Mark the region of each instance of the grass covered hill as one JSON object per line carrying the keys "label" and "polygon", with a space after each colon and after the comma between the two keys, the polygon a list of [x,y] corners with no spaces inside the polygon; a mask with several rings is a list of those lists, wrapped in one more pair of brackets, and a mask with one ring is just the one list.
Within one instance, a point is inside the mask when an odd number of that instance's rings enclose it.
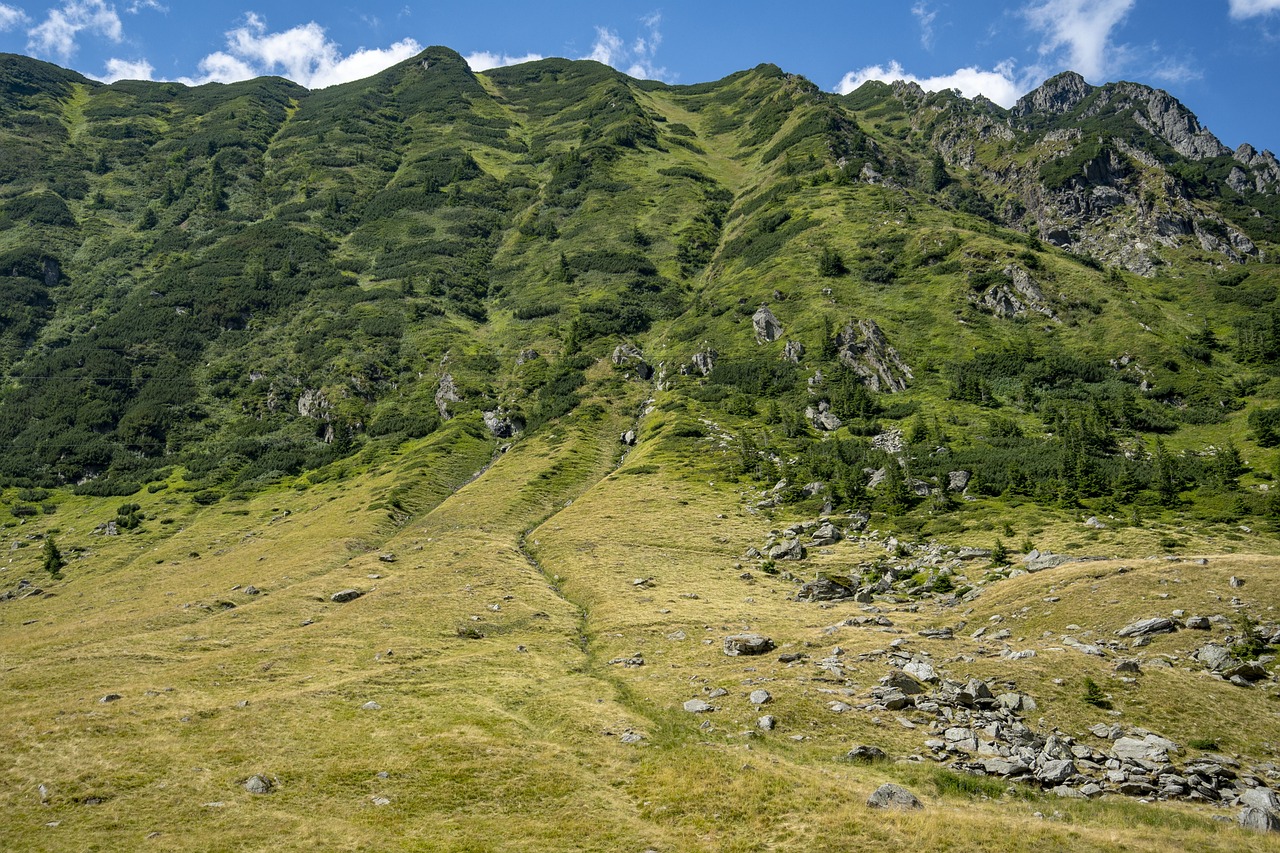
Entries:
{"label": "grass covered hill", "polygon": [[[1158,89],[1058,75],[1007,111],[987,101],[875,82],[839,98],[769,64],[692,87],[636,81],[594,62],[552,59],[475,74],[453,50],[435,47],[370,79],[312,92],[275,77],[234,84],[99,83],[28,57],[0,55],[0,500],[10,558],[0,565],[0,710],[11,759],[0,771],[0,846],[15,849],[261,849],[285,839],[294,848],[694,850],[821,849],[900,843],[943,849],[1272,849],[1274,838],[1236,825],[1280,820],[1273,664],[1280,495],[1280,166],[1268,151],[1224,148],[1186,108]],[[912,789],[924,809],[876,812],[865,801],[885,781]],[[765,656],[731,655],[740,633],[768,637]]]}

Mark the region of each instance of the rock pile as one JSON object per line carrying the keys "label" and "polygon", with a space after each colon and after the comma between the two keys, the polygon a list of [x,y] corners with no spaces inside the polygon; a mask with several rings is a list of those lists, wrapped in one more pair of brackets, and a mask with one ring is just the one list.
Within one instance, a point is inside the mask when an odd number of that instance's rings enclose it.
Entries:
{"label": "rock pile", "polygon": [[[861,707],[870,712],[911,712],[931,718],[927,757],[970,773],[1032,784],[1064,797],[1089,798],[1110,794],[1149,798],[1187,800],[1244,806],[1252,824],[1265,824],[1264,815],[1280,815],[1279,801],[1260,775],[1242,771],[1237,761],[1220,755],[1202,755],[1175,765],[1173,757],[1181,751],[1173,741],[1141,729],[1126,730],[1117,724],[1097,724],[1089,732],[1102,743],[1092,745],[1058,730],[1042,733],[1029,725],[1024,715],[1038,708],[1034,699],[1011,686],[972,678],[962,682],[941,675],[926,655],[919,653],[908,658],[900,650],[889,659],[896,665],[870,692],[870,700]],[[1262,816],[1247,812],[1251,807],[1266,813]]]}

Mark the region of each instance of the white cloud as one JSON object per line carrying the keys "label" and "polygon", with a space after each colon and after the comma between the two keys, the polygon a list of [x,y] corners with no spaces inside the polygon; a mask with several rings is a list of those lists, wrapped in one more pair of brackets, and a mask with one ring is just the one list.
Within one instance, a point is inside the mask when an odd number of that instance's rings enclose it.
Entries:
{"label": "white cloud", "polygon": [[145,59],[132,61],[115,58],[107,59],[105,72],[102,76],[95,78],[107,83],[111,83],[121,80],[152,80],[155,68]]}
{"label": "white cloud", "polygon": [[19,8],[0,3],[0,32],[7,31],[27,22],[29,19],[25,12]]}
{"label": "white cloud", "polygon": [[414,39],[404,39],[384,49],[359,49],[344,57],[338,44],[328,39],[324,28],[314,22],[273,33],[268,32],[265,21],[255,13],[248,13],[244,25],[227,32],[227,50],[206,55],[199,64],[200,77],[180,79],[191,86],[209,82],[232,82],[270,74],[279,74],[309,88],[321,88],[370,76],[421,51],[422,47]]}
{"label": "white cloud", "polygon": [[1110,43],[1111,31],[1123,21],[1135,4],[1136,0],[1042,0],[1023,9],[1024,15],[1033,28],[1041,32],[1045,38],[1039,49],[1042,56],[1050,57],[1065,49],[1068,66],[1088,78],[1099,81],[1120,64],[1124,52],[1124,48],[1114,48]]}
{"label": "white cloud", "polygon": [[148,9],[164,13],[168,13],[168,8],[156,0],[132,0],[126,10],[131,14],[137,14],[142,11]]}
{"label": "white cloud", "polygon": [[949,89],[957,89],[965,97],[972,98],[980,94],[1006,108],[1013,105],[1021,94],[1027,92],[1027,86],[1015,78],[1013,61],[1000,62],[993,70],[983,70],[976,67],[961,68],[949,74],[921,78],[907,72],[899,62],[893,60],[888,67],[874,65],[846,73],[835,88],[840,95],[852,92],[867,81],[874,80],[889,82],[900,80],[917,83],[924,90],[934,92]]}
{"label": "white cloud", "polygon": [[655,64],[654,59],[662,42],[661,25],[661,14],[656,12],[639,19],[646,31],[628,44],[614,31],[605,27],[596,27],[597,36],[590,54],[581,58],[597,61],[610,66],[632,77],[641,79],[670,80],[667,69]]}
{"label": "white cloud", "polygon": [[1238,20],[1243,20],[1248,18],[1266,15],[1280,10],[1280,0],[1229,0],[1229,10],[1231,18]]}
{"label": "white cloud", "polygon": [[102,36],[117,44],[123,39],[123,28],[119,17],[114,8],[101,0],[64,0],[61,7],[51,9],[43,22],[28,30],[27,50],[37,55],[53,55],[65,61],[75,53],[77,48],[76,39],[82,31]]}
{"label": "white cloud", "polygon": [[1186,63],[1173,59],[1166,59],[1153,67],[1149,72],[1152,77],[1162,82],[1175,84],[1201,80],[1204,76],[1202,71]]}
{"label": "white cloud", "polygon": [[514,56],[506,54],[498,54],[486,51],[480,51],[469,54],[465,58],[472,71],[481,72],[495,68],[542,60],[545,56],[535,53],[529,53],[522,56]]}
{"label": "white cloud", "polygon": [[930,9],[924,0],[920,0],[912,6],[911,11],[919,24],[921,32],[921,45],[927,50],[932,50],[934,37],[933,23],[937,16],[937,12]]}

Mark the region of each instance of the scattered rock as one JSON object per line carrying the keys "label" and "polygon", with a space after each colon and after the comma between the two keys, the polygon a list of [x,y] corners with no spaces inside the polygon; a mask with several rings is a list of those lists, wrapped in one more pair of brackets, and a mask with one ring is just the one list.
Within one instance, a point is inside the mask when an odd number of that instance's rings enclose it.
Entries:
{"label": "scattered rock", "polygon": [[693,713],[707,713],[715,710],[714,706],[704,700],[694,698],[683,703],[683,708],[686,712]]}
{"label": "scattered rock", "polygon": [[242,787],[251,794],[262,795],[270,793],[274,789],[274,784],[267,777],[256,774],[247,779]]}
{"label": "scattered rock", "polygon": [[362,710],[369,710],[374,711],[382,709],[382,706],[377,702],[372,700],[363,704],[361,707]]}
{"label": "scattered rock", "polygon": [[1260,832],[1267,832],[1280,831],[1280,817],[1273,813],[1256,807],[1246,806],[1237,817],[1237,821],[1242,828],[1248,829]]}
{"label": "scattered rock", "polygon": [[115,693],[108,693],[99,699],[99,704],[107,704],[118,701],[122,698],[121,694]]}
{"label": "scattered rock", "polygon": [[1117,631],[1118,635],[1124,637],[1136,637],[1162,633],[1168,633],[1176,631],[1176,625],[1172,619],[1165,617],[1152,617],[1129,624]]}
{"label": "scattered rock", "polygon": [[757,343],[764,343],[776,340],[783,334],[783,328],[773,313],[767,306],[762,304],[752,317],[753,327]]}
{"label": "scattered rock", "polygon": [[756,634],[738,634],[725,637],[723,641],[723,650],[725,655],[732,656],[747,656],[764,654],[775,649],[775,644],[770,638]]}
{"label": "scattered rock", "polygon": [[776,727],[777,722],[775,717],[771,715],[766,715],[759,718],[758,719],[755,726],[762,731],[773,731]]}
{"label": "scattered rock", "polygon": [[330,597],[331,601],[337,603],[346,603],[354,600],[365,594],[362,590],[351,588],[334,593]]}
{"label": "scattered rock", "polygon": [[762,689],[756,689],[749,694],[749,701],[754,705],[761,705],[766,704],[772,701],[772,696],[769,691]]}
{"label": "scattered rock", "polygon": [[866,745],[860,745],[850,750],[846,754],[846,758],[852,762],[865,764],[876,763],[886,761],[888,757],[885,751],[877,747]]}
{"label": "scattered rock", "polygon": [[874,791],[867,801],[868,807],[884,809],[900,809],[907,810],[924,808],[921,803],[909,790],[894,784],[884,784]]}

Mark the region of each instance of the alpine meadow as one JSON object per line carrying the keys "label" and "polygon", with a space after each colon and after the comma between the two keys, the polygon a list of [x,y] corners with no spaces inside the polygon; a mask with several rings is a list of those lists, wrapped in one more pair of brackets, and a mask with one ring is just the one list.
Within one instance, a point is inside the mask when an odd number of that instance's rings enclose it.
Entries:
{"label": "alpine meadow", "polygon": [[1129,81],[1093,86],[1071,71],[1051,78],[1007,110],[984,98],[873,81],[840,96],[769,64],[696,86],[637,80],[591,60],[546,59],[475,73],[454,50],[433,47],[370,78],[312,91],[276,76],[235,83],[99,82],[37,59],[0,53],[0,506],[8,555],[0,564],[0,848],[7,850],[424,850],[745,851],[776,850],[1280,850],[1280,161],[1246,143],[1231,151],[1167,92]]}

